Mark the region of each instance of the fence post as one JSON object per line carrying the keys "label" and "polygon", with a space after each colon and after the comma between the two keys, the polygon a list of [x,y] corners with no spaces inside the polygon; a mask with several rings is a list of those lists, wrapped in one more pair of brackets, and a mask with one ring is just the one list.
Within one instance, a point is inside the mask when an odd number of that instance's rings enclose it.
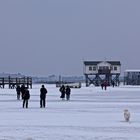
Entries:
{"label": "fence post", "polygon": [[9,88],[11,88],[11,85],[10,76],[8,77],[9,81]]}
{"label": "fence post", "polygon": [[4,89],[4,78],[2,78],[2,86]]}

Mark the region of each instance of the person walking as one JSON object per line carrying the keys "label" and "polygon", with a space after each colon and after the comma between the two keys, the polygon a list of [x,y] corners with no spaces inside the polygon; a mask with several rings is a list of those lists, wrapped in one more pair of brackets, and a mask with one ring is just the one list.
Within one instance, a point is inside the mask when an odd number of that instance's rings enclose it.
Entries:
{"label": "person walking", "polygon": [[67,84],[66,89],[66,97],[67,101],[71,99],[70,98],[71,90],[69,86]]}
{"label": "person walking", "polygon": [[17,85],[16,89],[17,95],[17,100],[20,100],[20,91],[21,93],[20,85]]}
{"label": "person walking", "polygon": [[40,90],[40,108],[44,107],[45,109],[46,103],[46,98],[47,90],[43,84]]}
{"label": "person walking", "polygon": [[25,93],[25,85],[24,84],[20,86],[22,87],[20,89],[22,98],[22,100]]}
{"label": "person walking", "polygon": [[25,91],[23,97],[23,107],[24,109],[26,103],[26,108],[28,108],[28,100],[30,99],[30,95],[29,91],[27,87],[25,87]]}
{"label": "person walking", "polygon": [[66,86],[62,85],[59,90],[61,93],[60,99],[61,97],[63,101],[65,98],[65,87]]}
{"label": "person walking", "polygon": [[104,81],[104,87],[106,91],[107,89],[108,83],[106,82],[108,81]]}

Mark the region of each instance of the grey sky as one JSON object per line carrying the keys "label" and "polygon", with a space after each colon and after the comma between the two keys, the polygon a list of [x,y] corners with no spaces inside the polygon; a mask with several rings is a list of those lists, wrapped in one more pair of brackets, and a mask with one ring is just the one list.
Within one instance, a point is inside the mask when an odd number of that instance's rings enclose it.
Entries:
{"label": "grey sky", "polygon": [[140,65],[139,61],[140,55],[139,56],[140,50],[140,1],[138,0],[0,0],[0,72],[8,72],[15,73],[20,72],[24,74],[46,76],[51,74],[74,75],[83,75],[83,66],[82,61],[85,60],[108,60],[120,60],[122,64],[122,72],[126,69],[140,69]]}

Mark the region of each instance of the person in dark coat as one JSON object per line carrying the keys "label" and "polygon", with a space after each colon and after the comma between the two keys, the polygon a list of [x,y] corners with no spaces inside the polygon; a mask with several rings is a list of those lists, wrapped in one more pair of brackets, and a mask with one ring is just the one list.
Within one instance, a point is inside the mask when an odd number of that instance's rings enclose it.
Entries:
{"label": "person in dark coat", "polygon": [[112,86],[114,87],[115,86],[115,82],[113,80],[112,82]]}
{"label": "person in dark coat", "polygon": [[104,83],[102,81],[101,85],[102,91],[104,87]]}
{"label": "person in dark coat", "polygon": [[108,81],[104,81],[104,87],[106,91],[107,89],[108,83],[106,82]]}
{"label": "person in dark coat", "polygon": [[22,100],[25,93],[25,85],[23,85],[25,84],[21,85],[21,90],[20,88],[21,91]]}
{"label": "person in dark coat", "polygon": [[25,87],[25,91],[23,97],[23,109],[26,103],[26,108],[28,108],[28,100],[30,99],[30,95],[29,91],[27,87]]}
{"label": "person in dark coat", "polygon": [[47,90],[43,84],[40,90],[40,108],[44,107],[45,109],[46,103],[46,98]]}
{"label": "person in dark coat", "polygon": [[62,85],[59,90],[61,93],[60,99],[61,97],[63,101],[65,98],[65,87],[66,86]]}
{"label": "person in dark coat", "polygon": [[20,94],[21,90],[20,85],[17,85],[16,89],[17,95],[17,100],[20,100]]}
{"label": "person in dark coat", "polygon": [[71,90],[69,86],[67,84],[66,89],[66,97],[67,101],[71,99],[70,98]]}

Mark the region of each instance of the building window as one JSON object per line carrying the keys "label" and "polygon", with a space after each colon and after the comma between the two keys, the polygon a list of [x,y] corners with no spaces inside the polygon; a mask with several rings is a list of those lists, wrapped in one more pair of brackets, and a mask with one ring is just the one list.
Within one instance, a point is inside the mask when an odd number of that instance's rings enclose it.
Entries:
{"label": "building window", "polygon": [[89,67],[89,71],[92,71],[92,67]]}
{"label": "building window", "polygon": [[94,65],[93,70],[94,71],[96,71],[96,67]]}
{"label": "building window", "polygon": [[117,71],[117,67],[115,65],[114,70],[115,71]]}

